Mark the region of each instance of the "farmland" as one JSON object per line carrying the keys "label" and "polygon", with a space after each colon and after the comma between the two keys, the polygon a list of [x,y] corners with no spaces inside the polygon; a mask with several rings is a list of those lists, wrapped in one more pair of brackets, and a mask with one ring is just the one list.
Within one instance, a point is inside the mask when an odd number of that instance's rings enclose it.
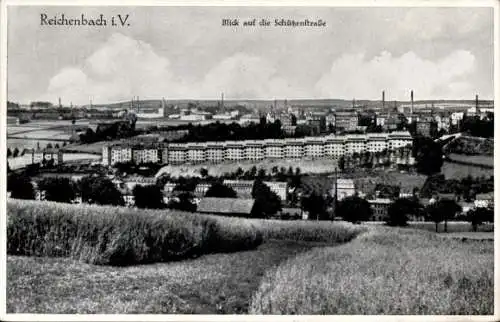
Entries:
{"label": "farmland", "polygon": [[469,241],[465,242],[453,239],[444,239],[434,234],[408,229],[393,229],[385,227],[374,227],[350,243],[334,247],[324,247],[311,250],[287,261],[275,270],[266,273],[257,292],[253,295],[250,312],[257,314],[449,314],[493,314],[493,243],[489,241]]}
{"label": "farmland", "polygon": [[484,177],[489,177],[494,175],[494,169],[485,168],[468,165],[454,163],[444,161],[441,171],[444,175],[446,179],[460,179],[468,176],[477,177],[486,176]]}
{"label": "farmland", "polygon": [[[71,121],[63,120],[37,120],[26,124],[16,125],[9,125],[7,129],[7,146],[12,149],[16,148],[20,149],[29,148],[35,148],[39,143],[42,148],[49,144],[49,143],[53,145],[57,144],[62,145],[63,142],[68,141],[71,135],[71,130],[72,126]],[[87,126],[90,122],[87,120],[77,120],[74,126]]]}
{"label": "farmland", "polygon": [[[38,250],[43,257],[25,256],[33,253],[9,253],[7,264],[7,311],[30,313],[214,313],[301,314],[493,314],[493,241],[442,237],[444,234],[411,229],[391,228],[380,225],[354,225],[341,222],[285,221],[202,216],[179,212],[136,211],[110,207],[85,206],[74,208],[70,213],[61,209],[73,206],[49,203],[42,207],[36,202],[8,202],[8,241],[12,243],[12,228],[31,233],[24,238],[13,238],[22,242],[24,248]],[[108,266],[81,262],[91,254],[100,255],[90,249],[83,256],[46,257],[51,251],[58,251],[57,245],[73,251],[79,247],[67,248],[64,243],[73,230],[69,225],[74,215],[77,219],[77,229],[104,229],[109,223],[117,222],[119,229],[108,230],[108,238],[116,241],[106,247],[100,258],[108,258],[113,253],[120,256],[127,249],[135,249],[134,256],[148,251],[138,241],[139,231],[151,229],[152,236],[161,236],[162,226],[144,224],[155,218],[186,226],[187,230],[173,230],[180,233],[197,232],[198,223],[216,221],[224,244],[231,245],[256,229],[262,237],[262,242],[222,252],[205,253],[196,258],[189,256],[180,261],[154,262],[147,265]],[[38,214],[34,221],[29,217],[36,209]],[[187,247],[193,238],[183,238]],[[37,225],[32,229],[23,229],[27,225]],[[197,233],[191,236],[204,236]]]}

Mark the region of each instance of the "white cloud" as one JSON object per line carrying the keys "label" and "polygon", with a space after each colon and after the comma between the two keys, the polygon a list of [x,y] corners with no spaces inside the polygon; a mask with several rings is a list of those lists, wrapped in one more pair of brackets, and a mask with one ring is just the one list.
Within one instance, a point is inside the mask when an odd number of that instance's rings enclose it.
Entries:
{"label": "white cloud", "polygon": [[71,101],[76,104],[86,104],[91,99],[95,102],[103,103],[114,102],[130,98],[137,95],[143,98],[155,98],[165,96],[176,86],[169,69],[169,62],[166,58],[156,54],[152,46],[144,42],[135,40],[120,34],[113,34],[105,43],[90,56],[86,60],[82,67],[74,67],[64,68],[50,80],[46,97],[52,101],[55,97],[60,97],[67,101]]}
{"label": "white cloud", "polygon": [[387,99],[407,100],[410,89],[415,91],[416,98],[447,98],[468,97],[472,95],[472,86],[467,78],[475,70],[475,57],[469,51],[457,50],[438,61],[424,60],[412,52],[408,52],[399,57],[394,57],[388,52],[383,52],[369,61],[363,54],[345,54],[334,61],[329,71],[322,76],[316,84],[312,83],[299,86],[297,80],[292,77],[281,77],[272,61],[259,56],[242,53],[237,53],[220,61],[199,80],[186,81],[182,75],[174,75],[170,68],[170,62],[168,58],[158,54],[150,44],[119,34],[112,34],[108,40],[86,59],[82,66],[65,67],[50,79],[47,93],[43,98],[54,102],[59,96],[66,104],[71,101],[75,104],[87,104],[91,98],[94,103],[107,103],[127,100],[134,96],[138,96],[142,99],[155,98],[217,98],[223,91],[228,98],[258,98],[262,99],[283,98],[310,98],[314,97],[379,99],[381,90],[385,90]]}
{"label": "white cloud", "polygon": [[386,90],[386,99],[409,100],[409,90],[413,89],[417,99],[448,98],[469,98],[473,95],[472,91],[472,85],[467,81],[467,77],[473,73],[475,68],[475,57],[469,51],[457,50],[438,61],[432,61],[421,58],[411,51],[404,54],[399,57],[393,57],[389,52],[383,52],[370,60],[365,59],[365,54],[346,54],[334,61],[329,71],[320,78],[316,85],[316,89],[320,96],[326,97],[350,99],[355,98],[380,99],[382,90]]}
{"label": "white cloud", "polygon": [[276,68],[268,61],[260,57],[242,53],[238,53],[223,60],[209,71],[201,82],[200,91],[201,95],[207,97],[213,97],[215,93],[224,92],[228,98],[263,98],[284,97],[292,95],[292,87],[285,79],[281,78],[276,75]]}
{"label": "white cloud", "polygon": [[64,68],[50,80],[49,87],[45,98],[53,100],[57,97],[62,97],[65,103],[71,101],[76,104],[87,104],[91,98],[93,102],[104,103],[127,100],[134,96],[142,98],[158,98],[162,97],[171,98],[217,98],[222,91],[229,98],[259,98],[290,97],[297,93],[285,79],[276,76],[276,70],[270,62],[260,57],[243,53],[238,53],[224,59],[207,72],[205,76],[199,81],[189,82],[182,79],[182,75],[176,77],[171,73],[169,60],[165,57],[158,55],[150,44],[127,37],[121,34],[113,34],[107,42],[86,59],[82,67],[74,67]]}

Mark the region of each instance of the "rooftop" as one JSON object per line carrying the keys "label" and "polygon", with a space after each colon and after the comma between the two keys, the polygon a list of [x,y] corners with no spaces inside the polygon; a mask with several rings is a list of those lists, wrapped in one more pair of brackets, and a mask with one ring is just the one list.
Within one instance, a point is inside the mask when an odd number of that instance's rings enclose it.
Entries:
{"label": "rooftop", "polygon": [[254,205],[255,201],[254,199],[248,199],[226,198],[213,198],[210,197],[201,199],[198,205],[197,211],[202,213],[237,214],[250,214]]}

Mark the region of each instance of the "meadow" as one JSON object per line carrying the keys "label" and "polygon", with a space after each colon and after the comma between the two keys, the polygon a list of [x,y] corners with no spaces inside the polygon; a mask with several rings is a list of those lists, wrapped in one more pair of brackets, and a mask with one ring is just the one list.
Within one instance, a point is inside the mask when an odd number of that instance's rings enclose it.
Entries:
{"label": "meadow", "polygon": [[127,208],[92,206],[76,206],[46,202],[8,200],[7,229],[7,311],[29,313],[107,313],[282,314],[493,314],[493,241],[441,238],[442,234],[408,228],[391,228],[380,225],[355,225],[343,222],[291,221],[234,218],[169,211],[136,210]]}
{"label": "meadow", "polygon": [[444,161],[441,172],[445,177],[447,179],[460,179],[468,176],[477,177],[486,176],[484,177],[489,177],[494,175],[494,170],[492,167],[491,169],[467,165]]}
{"label": "meadow", "polygon": [[391,314],[406,315],[410,314],[485,315],[493,315],[493,277],[494,247],[491,241],[463,241],[443,238],[429,232],[383,227],[374,227],[351,242],[337,247],[327,247],[317,248],[288,260],[279,266],[276,270],[267,272],[262,281],[258,291],[254,293],[250,307],[251,314]]}

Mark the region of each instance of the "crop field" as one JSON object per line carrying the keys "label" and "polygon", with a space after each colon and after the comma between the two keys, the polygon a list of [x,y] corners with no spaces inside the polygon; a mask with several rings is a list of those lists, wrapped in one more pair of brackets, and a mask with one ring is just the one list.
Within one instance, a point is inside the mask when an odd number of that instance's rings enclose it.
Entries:
{"label": "crop field", "polygon": [[[86,161],[93,162],[101,160],[101,156],[99,155],[84,153],[63,153],[63,161],[71,163],[71,162]],[[27,153],[22,156],[13,158],[8,158],[9,166],[13,169],[17,169],[25,167],[27,165],[32,163],[32,157],[30,153]]]}
{"label": "crop field", "polygon": [[77,207],[64,204],[9,200],[8,205],[7,311],[21,313],[104,313],[303,314],[493,314],[493,241],[441,237],[441,234],[406,228],[392,228],[381,225],[357,225],[341,222],[287,221],[233,218],[168,211],[139,211],[125,208],[92,206]]}
{"label": "crop field", "polygon": [[475,177],[479,177],[483,176],[488,177],[494,175],[494,169],[491,169],[459,164],[454,163],[445,161],[442,167],[441,171],[444,175],[446,179],[460,179],[469,176]]}
{"label": "crop field", "polygon": [[[447,229],[448,233],[459,233],[470,232],[472,231],[472,227],[470,222],[460,221],[449,221],[447,224]],[[420,229],[433,232],[435,231],[435,222],[419,222],[409,222],[409,227],[417,229]],[[494,232],[494,225],[491,223],[485,223],[478,226],[478,232]],[[444,229],[444,223],[440,223],[438,226],[439,231],[442,232]]]}
{"label": "crop field", "polygon": [[335,247],[327,247],[317,248],[297,256],[280,265],[276,270],[267,272],[262,281],[258,290],[252,297],[250,313],[259,314],[425,314],[439,315],[444,314],[476,314],[489,315],[493,314],[493,277],[494,247],[491,241],[463,241],[452,239],[444,239],[435,234],[414,230],[383,227],[373,227],[370,231],[360,236],[351,242]]}
{"label": "crop field", "polygon": [[469,155],[455,154],[451,154],[449,155],[450,159],[465,162],[481,165],[492,166],[494,165],[494,159],[493,155]]}

